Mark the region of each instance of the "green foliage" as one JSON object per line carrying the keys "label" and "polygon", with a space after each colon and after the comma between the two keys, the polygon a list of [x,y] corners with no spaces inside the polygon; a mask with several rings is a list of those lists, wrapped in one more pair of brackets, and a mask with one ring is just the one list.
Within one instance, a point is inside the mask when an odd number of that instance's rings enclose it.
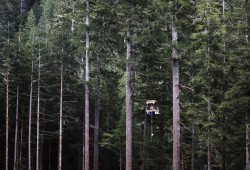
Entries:
{"label": "green foliage", "polygon": [[41,4],[43,11],[42,13],[44,18],[46,19],[44,20],[47,20],[51,18],[53,14],[53,4],[51,0],[42,0]]}
{"label": "green foliage", "polygon": [[[90,1],[90,93],[90,122],[91,126],[94,118],[95,80],[97,62],[96,57],[100,58],[101,71],[100,92],[101,96],[100,117],[100,169],[119,169],[120,158],[125,168],[125,63],[127,23],[130,18],[133,22],[133,61],[135,76],[132,86],[134,90],[133,99],[134,104],[133,125],[133,169],[140,169],[143,159],[141,148],[145,149],[145,163],[148,169],[170,169],[172,160],[172,73],[171,69],[172,61],[171,22],[174,3],[176,3],[176,24],[178,32],[178,44],[176,48],[180,54],[181,122],[181,146],[182,164],[184,169],[191,169],[192,142],[191,129],[195,128],[195,169],[202,169],[207,163],[207,146],[209,139],[212,145],[212,164],[221,169],[225,161],[225,169],[244,169],[245,151],[245,128],[247,123],[245,119],[249,109],[249,96],[250,92],[249,83],[249,29],[249,1],[245,0],[235,1],[226,1],[223,14],[221,1],[208,0],[188,1],[184,0],[170,1],[159,0],[125,1],[104,0],[102,1]],[[64,66],[63,75],[64,79],[63,100],[63,163],[66,169],[81,169],[84,98],[84,67],[86,19],[85,2],[80,0],[60,1],[45,0],[37,1],[27,8],[26,12],[20,15],[19,5],[20,1],[13,0],[9,1],[4,0],[0,2],[0,97],[0,112],[4,113],[5,105],[5,87],[4,80],[6,71],[10,71],[11,110],[10,121],[10,138],[13,142],[16,84],[20,82],[20,121],[27,122],[28,100],[31,70],[31,56],[34,62],[34,95],[33,114],[36,109],[37,72],[38,68],[37,58],[41,55],[41,133],[44,138],[41,147],[43,155],[42,161],[44,169],[56,169],[58,147],[58,127],[60,66],[63,61]],[[160,107],[160,115],[156,115],[151,126],[151,118],[147,117],[147,125],[144,130],[145,118],[145,102],[148,98],[158,100]],[[27,128],[23,130],[23,160],[19,160],[25,168],[27,163],[27,154],[24,150],[27,144]],[[4,114],[1,113],[0,132],[0,143],[4,143]],[[3,169],[4,151],[4,145],[0,148],[0,169]],[[208,115],[208,100],[211,101],[211,116]],[[151,141],[151,127],[154,135]],[[92,137],[90,145],[92,155]],[[50,165],[47,157],[50,153]],[[33,129],[37,128],[34,122]],[[91,127],[90,137],[93,131]],[[14,155],[10,150],[10,156]],[[35,114],[31,116],[35,119]],[[210,132],[208,138],[208,128]]]}

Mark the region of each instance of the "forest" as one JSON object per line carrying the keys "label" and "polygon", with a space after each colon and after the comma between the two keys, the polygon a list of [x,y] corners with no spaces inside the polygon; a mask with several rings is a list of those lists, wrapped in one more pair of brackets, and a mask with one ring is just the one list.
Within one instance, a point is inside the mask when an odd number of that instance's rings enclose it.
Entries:
{"label": "forest", "polygon": [[0,144],[0,169],[6,170],[129,170],[250,170],[250,37],[250,0],[245,0],[0,0]]}

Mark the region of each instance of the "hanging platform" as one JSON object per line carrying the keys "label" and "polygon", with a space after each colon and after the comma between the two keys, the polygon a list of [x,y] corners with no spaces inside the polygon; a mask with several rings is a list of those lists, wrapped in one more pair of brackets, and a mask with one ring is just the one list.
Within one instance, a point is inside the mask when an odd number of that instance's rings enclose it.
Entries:
{"label": "hanging platform", "polygon": [[156,100],[147,100],[146,103],[147,107],[146,105],[146,111],[147,115],[148,115],[152,114],[150,113],[159,114],[159,108]]}

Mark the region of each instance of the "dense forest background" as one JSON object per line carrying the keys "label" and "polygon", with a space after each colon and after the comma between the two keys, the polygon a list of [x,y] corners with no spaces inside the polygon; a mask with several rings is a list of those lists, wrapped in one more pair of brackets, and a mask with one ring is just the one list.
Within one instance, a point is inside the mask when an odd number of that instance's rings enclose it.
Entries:
{"label": "dense forest background", "polygon": [[[81,170],[87,163],[90,169],[100,170],[126,169],[126,115],[127,111],[126,94],[128,86],[132,91],[132,169],[151,170],[170,170],[173,163],[173,85],[172,67],[178,60],[179,68],[179,86],[180,126],[180,169],[185,170],[208,169],[231,170],[250,170],[250,125],[249,121],[250,99],[250,45],[249,41],[250,27],[250,0],[101,0],[1,0],[0,5],[0,109],[0,169]],[[160,114],[148,117],[145,112],[146,100],[158,100]],[[89,160],[85,160],[86,156],[86,131],[89,135]],[[89,114],[89,133],[84,126],[87,119]],[[126,83],[129,74],[131,80],[130,84]],[[173,58],[173,48],[178,56]],[[132,52],[128,58],[128,46]]]}

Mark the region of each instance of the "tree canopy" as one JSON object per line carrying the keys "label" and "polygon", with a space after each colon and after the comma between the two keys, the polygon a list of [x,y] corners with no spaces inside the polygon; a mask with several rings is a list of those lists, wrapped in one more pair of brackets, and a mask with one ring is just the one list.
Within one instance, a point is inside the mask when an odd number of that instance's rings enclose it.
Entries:
{"label": "tree canopy", "polygon": [[[121,1],[113,0],[36,0],[1,0],[0,5],[0,142],[0,169],[60,169],[84,169],[84,165],[90,169],[139,169],[143,170],[156,169],[172,169],[176,128],[180,131],[178,150],[180,157],[177,161],[179,168],[190,170],[201,169],[243,169],[250,170],[250,84],[250,46],[249,42],[250,26],[250,4],[248,0],[229,1],[223,0],[125,0]],[[146,100],[156,100],[159,106],[159,114],[146,112]],[[179,113],[178,127],[172,122]],[[178,64],[178,82],[175,72]],[[178,88],[178,95],[172,93]],[[133,153],[127,153],[130,148]],[[177,105],[179,111],[175,111]]]}

